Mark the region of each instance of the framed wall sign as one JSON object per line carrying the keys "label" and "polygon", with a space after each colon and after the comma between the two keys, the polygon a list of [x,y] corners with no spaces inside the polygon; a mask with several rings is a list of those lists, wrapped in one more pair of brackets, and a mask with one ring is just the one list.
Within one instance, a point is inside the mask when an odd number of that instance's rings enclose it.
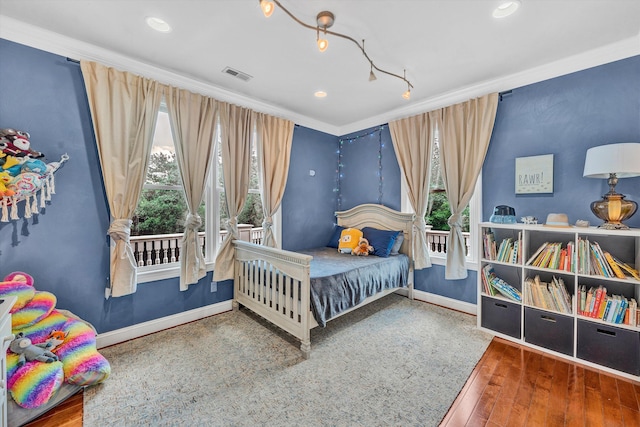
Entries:
{"label": "framed wall sign", "polygon": [[553,193],[553,164],[554,154],[535,156],[515,158],[515,194],[546,194]]}

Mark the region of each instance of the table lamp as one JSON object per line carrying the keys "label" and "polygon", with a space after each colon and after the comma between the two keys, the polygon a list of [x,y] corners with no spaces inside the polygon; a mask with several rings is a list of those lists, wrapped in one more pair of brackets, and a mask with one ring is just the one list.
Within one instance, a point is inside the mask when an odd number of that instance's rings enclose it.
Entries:
{"label": "table lamp", "polygon": [[591,148],[587,150],[583,177],[607,179],[610,189],[608,193],[604,195],[602,199],[591,203],[591,210],[596,216],[605,222],[598,227],[611,230],[618,229],[626,229],[630,228],[621,222],[629,218],[637,211],[637,202],[625,200],[625,196],[615,192],[615,187],[619,179],[640,176],[640,143],[615,143]]}

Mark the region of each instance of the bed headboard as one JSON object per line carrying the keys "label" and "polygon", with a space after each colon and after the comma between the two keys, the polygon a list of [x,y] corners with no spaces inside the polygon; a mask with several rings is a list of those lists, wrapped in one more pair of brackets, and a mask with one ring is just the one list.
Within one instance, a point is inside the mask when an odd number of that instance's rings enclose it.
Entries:
{"label": "bed headboard", "polygon": [[337,224],[341,226],[361,229],[365,227],[372,227],[385,230],[398,230],[403,232],[404,236],[404,241],[401,247],[400,252],[408,255],[413,261],[412,245],[413,237],[413,222],[415,217],[415,213],[405,213],[399,212],[382,205],[376,204],[363,204],[347,210],[336,212]]}

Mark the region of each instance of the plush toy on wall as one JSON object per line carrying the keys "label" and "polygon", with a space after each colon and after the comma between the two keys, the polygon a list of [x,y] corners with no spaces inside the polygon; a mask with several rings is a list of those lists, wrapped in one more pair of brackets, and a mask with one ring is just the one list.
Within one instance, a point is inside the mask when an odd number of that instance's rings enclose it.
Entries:
{"label": "plush toy on wall", "polygon": [[369,254],[374,252],[374,250],[373,246],[369,245],[369,243],[367,239],[363,237],[364,238],[360,238],[359,242],[357,247],[353,249],[352,254],[352,255],[363,256],[368,256]]}
{"label": "plush toy on wall", "polygon": [[[54,174],[63,163],[70,158],[65,153],[59,162],[46,163],[40,158],[44,158],[44,154],[31,149],[30,134],[24,131],[12,129],[0,129],[0,222],[7,222],[19,219],[18,203],[24,201],[23,217],[28,218],[39,213],[41,208],[51,199],[51,194],[55,194]],[[9,218],[9,207],[11,211]]]}
{"label": "plush toy on wall", "polygon": [[58,361],[58,357],[55,354],[48,350],[49,344],[47,343],[32,344],[31,340],[23,335],[25,334],[21,332],[16,335],[14,340],[10,344],[9,350],[19,355],[17,366],[19,367],[23,366],[26,362],[36,360],[41,362],[50,363]]}

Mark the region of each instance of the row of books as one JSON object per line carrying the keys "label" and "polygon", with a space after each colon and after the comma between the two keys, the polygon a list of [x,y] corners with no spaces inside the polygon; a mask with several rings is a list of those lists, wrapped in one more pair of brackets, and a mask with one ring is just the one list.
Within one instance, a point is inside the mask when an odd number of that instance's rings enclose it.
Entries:
{"label": "row of books", "polygon": [[544,268],[554,269],[571,272],[575,272],[575,264],[576,260],[575,251],[575,245],[573,241],[569,241],[564,249],[561,242],[546,242],[541,245],[528,260],[526,265],[529,265]]}
{"label": "row of books", "polygon": [[572,297],[570,296],[562,279],[554,277],[550,283],[542,282],[538,275],[533,278],[526,277],[524,284],[525,303],[534,306],[567,314],[572,314]]}
{"label": "row of books", "polygon": [[609,278],[617,277],[624,280],[628,276],[632,277],[637,280],[640,280],[640,275],[638,271],[631,266],[621,261],[606,251],[603,251],[597,241],[592,243],[587,239],[578,238],[578,256],[579,260],[578,271],[579,274],[586,274],[603,276]]}
{"label": "row of books", "polygon": [[517,302],[522,302],[522,297],[521,292],[516,288],[508,284],[507,282],[500,278],[495,274],[493,266],[490,264],[486,264],[482,270],[482,281],[485,294],[494,296],[500,294],[507,298]]}
{"label": "row of books", "polygon": [[490,232],[483,235],[484,258],[488,260],[510,263],[521,263],[523,250],[522,245],[521,233],[519,231],[517,241],[510,237],[502,240],[498,248],[493,233]]}
{"label": "row of books", "polygon": [[579,286],[579,295],[578,314],[588,317],[599,319],[606,322],[636,326],[640,325],[640,314],[635,298],[628,299],[621,295],[607,295],[607,290],[605,286],[591,287],[587,290],[585,285]]}

